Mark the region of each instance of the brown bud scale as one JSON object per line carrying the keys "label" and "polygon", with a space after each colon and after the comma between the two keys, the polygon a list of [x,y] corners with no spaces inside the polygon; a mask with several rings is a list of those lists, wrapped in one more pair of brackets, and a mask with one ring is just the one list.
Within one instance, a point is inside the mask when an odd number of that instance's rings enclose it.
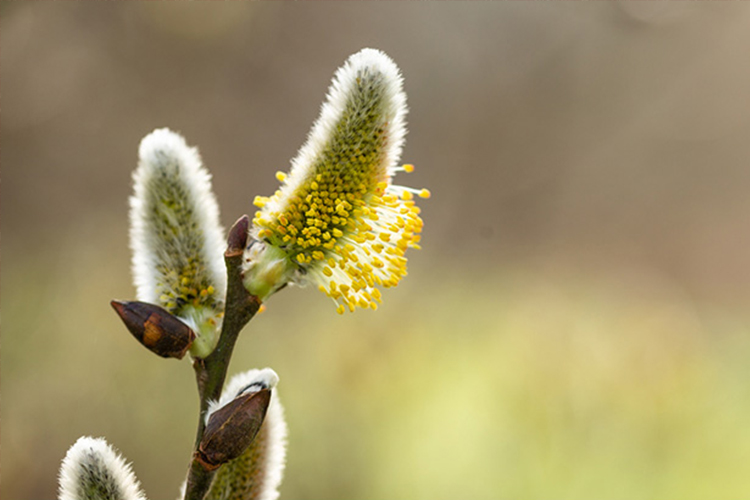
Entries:
{"label": "brown bud scale", "polygon": [[242,215],[235,223],[230,230],[227,241],[227,248],[225,256],[241,255],[246,247],[249,234],[250,219],[248,215]]}
{"label": "brown bud scale", "polygon": [[216,467],[240,456],[252,443],[261,428],[270,401],[271,393],[270,389],[263,389],[259,391],[241,395],[213,413],[210,417],[198,450],[198,459],[209,467]]}
{"label": "brown bud scale", "polygon": [[149,303],[134,301],[118,301],[112,300],[111,304],[133,336],[144,346],[161,357],[182,359],[192,344],[196,336],[195,332],[181,321],[163,308]]}

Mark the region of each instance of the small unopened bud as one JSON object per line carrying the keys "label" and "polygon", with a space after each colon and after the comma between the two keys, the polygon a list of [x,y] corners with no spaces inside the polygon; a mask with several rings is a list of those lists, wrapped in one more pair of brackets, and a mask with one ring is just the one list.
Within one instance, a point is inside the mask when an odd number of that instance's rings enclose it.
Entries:
{"label": "small unopened bud", "polygon": [[276,500],[279,496],[278,488],[281,482],[285,465],[287,427],[284,418],[284,412],[279,399],[279,393],[276,387],[280,378],[270,367],[259,370],[251,370],[235,375],[226,385],[219,400],[208,405],[207,420],[211,418],[213,412],[235,399],[256,391],[267,389],[272,390],[270,402],[260,430],[253,441],[239,457],[221,466],[217,472],[206,499],[233,499]]}
{"label": "small unopened bud", "polygon": [[271,399],[271,389],[262,389],[256,392],[243,392],[233,400],[211,414],[208,420],[205,431],[197,452],[198,457],[207,469],[212,470],[227,462],[240,456],[252,443],[261,427]]}
{"label": "small unopened bud", "polygon": [[120,301],[112,300],[111,304],[133,336],[144,346],[161,357],[182,359],[192,344],[196,336],[193,330],[163,308],[149,303],[134,301]]}
{"label": "small unopened bud", "polygon": [[250,294],[263,301],[272,294],[286,286],[292,279],[295,274],[296,267],[290,259],[284,250],[259,240],[253,240],[245,251],[243,267],[243,284]]}
{"label": "small unopened bud", "polygon": [[227,242],[228,244],[226,254],[229,255],[237,254],[238,255],[242,253],[246,247],[249,233],[250,220],[248,215],[242,215],[235,223],[230,230]]}

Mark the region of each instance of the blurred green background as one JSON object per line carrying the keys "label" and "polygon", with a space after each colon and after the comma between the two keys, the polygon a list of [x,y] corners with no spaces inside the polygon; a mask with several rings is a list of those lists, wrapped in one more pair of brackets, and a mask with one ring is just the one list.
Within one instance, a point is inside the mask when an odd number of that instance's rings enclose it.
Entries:
{"label": "blurred green background", "polygon": [[313,289],[288,289],[275,296],[241,336],[230,372],[271,365],[277,372],[291,433],[282,498],[339,499],[555,498],[559,499],[742,498],[750,492],[750,313],[750,112],[750,5],[694,3],[104,3],[6,2],[0,3],[2,286],[1,436],[2,499],[54,499],[58,466],[68,447],[81,435],[105,436],[131,461],[150,499],[173,499],[186,471],[196,422],[197,400],[190,363],[155,358],[131,339],[107,302],[135,297],[129,274],[127,204],[140,139],[154,128],[169,126],[199,148],[213,176],[225,226],[252,209],[253,196],[273,193],[276,170],[286,170],[316,116],[332,74],[348,55],[368,46],[385,50],[403,70],[410,108],[410,131],[402,160],[418,167],[399,182],[432,190],[433,199],[423,201],[424,249],[410,254],[410,275],[397,289],[386,292],[382,308],[339,317],[327,298]]}

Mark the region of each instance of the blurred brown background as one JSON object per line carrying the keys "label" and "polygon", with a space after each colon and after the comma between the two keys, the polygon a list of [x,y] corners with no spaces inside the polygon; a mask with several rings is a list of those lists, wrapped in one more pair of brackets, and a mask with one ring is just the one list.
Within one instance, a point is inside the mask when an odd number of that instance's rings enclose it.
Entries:
{"label": "blurred brown background", "polygon": [[107,302],[135,297],[129,274],[127,203],[139,140],[154,128],[169,126],[198,146],[213,176],[225,226],[252,210],[252,198],[275,190],[274,172],[287,169],[317,113],[332,75],[347,56],[368,45],[387,52],[403,70],[410,109],[405,160],[418,169],[398,182],[432,190],[433,198],[423,201],[424,249],[410,255],[410,275],[397,290],[387,291],[381,309],[338,318],[329,300],[315,290],[291,289],[274,296],[241,338],[230,372],[271,365],[278,373],[291,433],[283,498],[738,498],[750,491],[746,465],[750,450],[750,315],[750,62],[750,4],[666,3],[109,3],[1,2],[0,7],[0,138],[2,234],[2,499],[55,498],[58,463],[79,435],[105,436],[130,459],[150,499],[174,498],[187,467],[198,404],[189,363],[154,359],[129,337]]}

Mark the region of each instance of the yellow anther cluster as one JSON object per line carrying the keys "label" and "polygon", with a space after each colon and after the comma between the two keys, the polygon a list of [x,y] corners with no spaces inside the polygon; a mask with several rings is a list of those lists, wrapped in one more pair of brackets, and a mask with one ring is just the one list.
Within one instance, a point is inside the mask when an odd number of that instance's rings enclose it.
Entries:
{"label": "yellow anther cluster", "polygon": [[176,179],[164,175],[153,180],[153,187],[146,201],[149,205],[149,225],[163,248],[156,255],[156,266],[158,278],[156,285],[160,305],[173,314],[180,316],[185,308],[198,307],[206,307],[219,314],[223,307],[222,297],[215,291],[203,250],[205,236],[197,225],[194,206],[186,201],[190,199],[183,184]]}
{"label": "yellow anther cluster", "polygon": [[163,270],[162,275],[164,279],[163,283],[158,283],[157,286],[161,292],[159,299],[160,305],[172,313],[179,315],[182,309],[187,306],[207,306],[218,310],[220,306],[219,299],[215,294],[216,290],[204,280],[201,280],[195,262],[188,262],[186,266],[178,270],[172,268]]}
{"label": "yellow anther cluster", "polygon": [[[372,159],[362,155],[360,169],[349,168],[341,172],[334,169],[322,169],[313,177],[304,182],[279,213],[257,212],[253,223],[260,228],[258,236],[273,245],[286,250],[290,258],[314,278],[321,290],[339,303],[337,311],[342,314],[347,308],[352,312],[357,307],[376,309],[381,300],[377,286],[388,287],[396,286],[402,277],[407,274],[405,252],[408,247],[417,248],[423,224],[410,192],[395,187],[391,188],[384,182],[379,182],[366,166]],[[260,199],[260,205],[265,207],[272,200]],[[282,192],[278,191],[273,198],[278,199]]]}

